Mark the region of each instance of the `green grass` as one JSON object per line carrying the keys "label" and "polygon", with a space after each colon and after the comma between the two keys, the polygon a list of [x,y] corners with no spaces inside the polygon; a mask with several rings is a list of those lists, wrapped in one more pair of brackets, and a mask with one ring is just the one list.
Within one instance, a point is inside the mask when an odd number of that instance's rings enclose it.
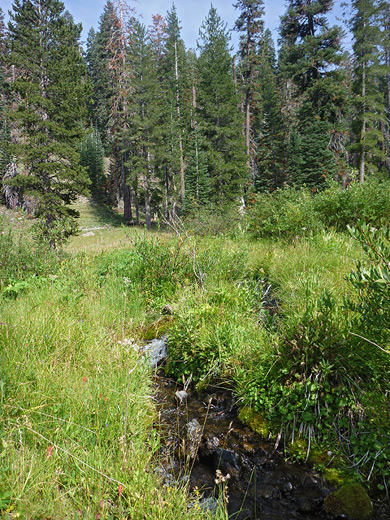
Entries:
{"label": "green grass", "polygon": [[25,294],[11,300],[3,299],[1,307],[0,350],[1,355],[0,396],[1,495],[4,499],[2,509],[9,509],[12,516],[32,519],[45,518],[135,518],[144,519],[206,518],[197,508],[187,509],[186,491],[179,488],[165,488],[158,480],[154,471],[156,451],[161,441],[153,426],[155,418],[148,370],[135,349],[122,346],[122,339],[136,337],[145,320],[145,301],[141,294],[128,294],[115,278],[100,283],[93,256],[80,255],[63,260],[55,274],[35,278]]}
{"label": "green grass", "polygon": [[[267,417],[275,434],[282,428],[287,440],[293,423],[301,426],[301,434],[333,451],[340,448],[332,427],[344,428],[347,419],[350,443],[344,446],[344,455],[355,463],[368,451],[369,470],[388,429],[388,405],[383,382],[389,372],[388,356],[378,354],[374,347],[353,339],[348,332],[354,316],[345,306],[345,300],[357,296],[346,277],[357,261],[367,262],[367,255],[351,237],[331,231],[288,241],[252,240],[241,232],[240,239],[222,237],[174,237],[168,233],[121,227],[118,217],[83,200],[79,201],[84,229],[97,228],[90,237],[74,236],[63,254],[31,249],[31,241],[10,241],[7,234],[0,235],[0,257],[7,260],[0,293],[0,483],[0,510],[12,509],[12,515],[27,518],[127,518],[140,519],[207,518],[207,513],[188,507],[186,489],[164,487],[155,474],[158,446],[163,441],[154,427],[155,416],[149,373],[135,349],[122,346],[125,338],[139,343],[151,334],[169,333],[170,341],[168,371],[179,379],[192,373],[200,388],[211,381],[224,382],[236,391],[239,401]],[[269,285],[279,313],[273,316],[264,308],[263,292]],[[382,456],[374,473],[388,479],[386,462]],[[164,309],[170,307],[172,314],[167,318]],[[359,435],[368,428],[370,435]],[[359,468],[364,476],[367,468]]]}

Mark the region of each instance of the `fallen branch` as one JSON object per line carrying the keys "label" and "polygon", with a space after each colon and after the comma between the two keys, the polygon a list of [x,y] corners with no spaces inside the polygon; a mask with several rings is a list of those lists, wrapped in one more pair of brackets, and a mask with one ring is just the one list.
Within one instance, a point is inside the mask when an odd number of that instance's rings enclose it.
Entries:
{"label": "fallen branch", "polygon": [[387,350],[383,348],[374,342],[358,334],[356,334],[350,331],[349,334],[353,335],[354,336],[358,337],[375,346],[385,353],[388,354],[390,354],[390,351]]}

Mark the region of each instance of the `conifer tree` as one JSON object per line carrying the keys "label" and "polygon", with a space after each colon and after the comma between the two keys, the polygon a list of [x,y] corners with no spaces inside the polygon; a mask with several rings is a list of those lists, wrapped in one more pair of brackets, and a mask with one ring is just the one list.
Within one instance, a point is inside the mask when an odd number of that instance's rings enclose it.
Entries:
{"label": "conifer tree", "polygon": [[185,167],[184,132],[188,125],[188,107],[187,94],[189,90],[188,77],[188,65],[185,46],[181,36],[181,28],[174,3],[166,17],[166,33],[164,55],[162,71],[163,77],[163,86],[165,94],[166,125],[167,165],[167,175],[166,184],[168,188],[167,197],[171,199],[171,205],[174,212],[178,203],[183,204],[185,196]]}
{"label": "conifer tree", "polygon": [[[310,135],[309,127],[316,135],[320,136],[316,129],[320,128],[328,136],[328,140],[320,139],[324,147],[320,149],[317,145],[311,152],[307,146],[301,152],[310,154],[302,160],[309,165],[309,158],[319,153],[323,156],[319,163],[328,164],[327,170],[331,175],[336,169],[335,158],[332,168],[329,163],[329,144],[333,137],[343,135],[341,127],[346,115],[346,83],[341,66],[344,57],[341,47],[341,29],[337,26],[329,28],[326,17],[333,4],[333,0],[290,0],[286,14],[282,19],[281,27],[282,47],[279,60],[280,76],[284,81],[285,103],[285,113],[290,114],[287,123],[290,128],[295,127],[302,136],[301,142],[305,141],[304,135]],[[315,184],[316,173],[313,166],[313,172],[308,171],[297,178],[289,179],[294,184],[306,177],[310,180],[310,184]],[[323,170],[317,170],[317,185],[322,184],[325,179]],[[290,163],[287,168],[290,173],[297,167]],[[317,125],[318,120],[325,124]]]}
{"label": "conifer tree", "polygon": [[385,165],[389,174],[390,170],[390,5],[388,1],[382,1],[380,4],[380,20],[383,37],[382,40],[382,55],[383,53],[382,61],[384,68],[383,81],[385,97],[385,116],[383,124],[383,133],[384,139],[383,146],[383,150],[386,156],[385,159]]}
{"label": "conifer tree", "polygon": [[198,103],[197,118],[199,129],[203,136],[207,154],[207,161],[210,179],[211,193],[211,201],[221,203],[232,201],[243,194],[244,183],[247,177],[246,159],[243,136],[241,131],[242,125],[241,113],[237,110],[239,99],[233,77],[232,62],[229,50],[229,39],[226,28],[215,8],[211,7],[208,16],[202,24],[198,44],[200,55],[198,61]]}
{"label": "conifer tree", "polygon": [[133,73],[131,95],[128,99],[128,108],[130,115],[129,125],[124,134],[124,142],[127,143],[128,151],[126,166],[131,173],[128,182],[134,193],[136,201],[136,209],[143,201],[147,228],[151,229],[152,206],[162,198],[157,187],[161,186],[161,157],[163,124],[162,115],[163,108],[161,86],[158,80],[157,71],[157,64],[158,56],[149,38],[145,26],[133,19],[131,33],[131,42],[128,52],[129,65]]}
{"label": "conifer tree", "polygon": [[284,186],[285,180],[285,166],[284,162],[285,154],[285,131],[282,114],[281,96],[277,80],[276,55],[271,33],[267,28],[264,32],[258,52],[258,72],[259,76],[258,80],[260,101],[253,122],[253,128],[254,136],[257,140],[257,151],[256,155],[257,169],[257,175],[253,184],[257,190],[266,189],[273,189]]}
{"label": "conifer tree", "polygon": [[378,18],[378,4],[373,0],[352,0],[353,15],[349,23],[353,34],[354,70],[353,91],[355,95],[354,104],[355,111],[352,128],[355,140],[352,150],[355,154],[360,174],[360,182],[363,183],[367,173],[373,173],[378,169],[378,165],[386,159],[383,149],[383,135],[380,125],[384,123],[385,113],[383,91],[380,87],[383,72],[380,66],[380,52],[379,45],[383,36],[380,29]]}
{"label": "conifer tree", "polygon": [[187,212],[191,210],[193,205],[202,206],[208,205],[210,201],[210,181],[204,144],[202,136],[198,128],[195,126],[190,135],[188,157],[185,182],[186,184],[186,190],[185,209]]}
{"label": "conifer tree", "polygon": [[1,195],[1,190],[2,180],[10,160],[9,151],[8,151],[10,139],[10,128],[7,113],[9,100],[8,99],[7,91],[8,91],[6,79],[6,65],[5,60],[8,53],[8,49],[6,35],[6,30],[4,22],[4,13],[0,7],[0,197]]}
{"label": "conifer tree", "polygon": [[109,151],[110,144],[109,129],[109,122],[111,107],[111,100],[114,94],[114,81],[112,75],[109,70],[109,63],[111,56],[109,45],[113,32],[113,28],[116,18],[114,3],[108,0],[101,15],[97,32],[91,29],[88,35],[86,57],[89,73],[93,88],[93,92],[92,101],[90,109],[90,118],[93,126],[98,129],[102,141]]}
{"label": "conifer tree", "polygon": [[257,176],[255,158],[257,147],[256,139],[252,131],[252,123],[258,109],[259,102],[258,81],[258,71],[259,59],[258,50],[262,38],[264,27],[263,17],[264,13],[263,0],[238,0],[234,7],[240,11],[240,13],[235,25],[235,29],[240,33],[240,69],[242,77],[243,106],[243,110],[245,114],[245,139],[248,162],[248,167],[254,184]]}
{"label": "conifer tree", "polygon": [[105,180],[104,173],[104,150],[101,141],[99,132],[94,127],[81,142],[80,151],[80,162],[87,170],[90,181],[90,189],[93,196],[98,199],[102,199],[103,195],[103,185]]}
{"label": "conifer tree", "polygon": [[16,70],[16,76],[12,88],[19,101],[11,116],[20,133],[19,141],[10,148],[24,169],[9,182],[35,198],[37,205],[36,215],[40,218],[40,231],[53,247],[75,231],[75,218],[78,214],[69,206],[80,193],[85,193],[88,183],[86,172],[79,162],[78,145],[83,131],[82,120],[86,113],[85,99],[88,92],[85,64],[79,50],[80,25],[76,25],[69,13],[65,12],[63,3],[57,0],[15,0],[9,25],[10,45],[10,60]]}

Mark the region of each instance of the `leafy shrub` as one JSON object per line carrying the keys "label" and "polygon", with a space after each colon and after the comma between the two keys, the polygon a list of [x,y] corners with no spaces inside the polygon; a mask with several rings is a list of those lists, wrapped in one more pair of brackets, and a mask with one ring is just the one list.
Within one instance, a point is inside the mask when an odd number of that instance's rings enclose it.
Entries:
{"label": "leafy shrub", "polygon": [[190,211],[187,212],[184,218],[184,224],[191,233],[198,236],[211,236],[222,235],[234,238],[243,234],[246,230],[246,222],[237,205],[230,205],[221,207],[210,205],[205,206],[197,205],[193,205]]}
{"label": "leafy shrub", "polygon": [[326,227],[332,227],[340,231],[345,231],[348,226],[354,226],[357,222],[364,221],[372,226],[379,227],[386,225],[390,222],[390,182],[386,181],[381,182],[374,178],[370,178],[363,185],[359,183],[355,182],[347,189],[343,190],[336,184],[332,184],[328,189],[314,197],[313,201],[314,211],[322,221]]}
{"label": "leafy shrub", "polygon": [[248,211],[248,227],[250,232],[255,238],[270,237],[288,237],[303,236],[321,229],[321,223],[313,209],[313,195],[308,190],[304,189],[298,191],[292,188],[282,189],[278,190],[272,193],[263,193],[256,195],[253,202]]}
{"label": "leafy shrub", "polygon": [[121,279],[123,287],[127,287],[129,291],[141,290],[148,296],[154,298],[172,296],[180,285],[188,281],[194,282],[196,278],[194,273],[191,256],[184,250],[182,242],[174,240],[167,242],[154,237],[138,236],[133,241],[131,249],[119,251],[102,257],[98,265],[98,274],[102,280],[108,276],[114,276]]}
{"label": "leafy shrub", "polygon": [[41,276],[55,270],[58,263],[58,255],[45,245],[34,242],[29,234],[27,230],[16,229],[5,216],[0,216],[0,293],[4,291],[10,296],[15,296],[27,287],[26,280],[32,277]]}
{"label": "leafy shrub", "polygon": [[250,232],[255,238],[270,237],[292,237],[306,235],[324,228],[333,228],[339,231],[346,231],[347,226],[352,226],[363,220],[368,224],[376,227],[387,226],[390,221],[390,181],[381,181],[373,178],[366,181],[364,185],[354,182],[347,190],[342,190],[340,186],[335,183],[330,183],[327,189],[314,195],[306,189],[296,190],[290,188],[269,193],[257,194],[247,212],[248,227]]}
{"label": "leafy shrub", "polygon": [[371,229],[364,223],[360,228],[349,228],[349,232],[354,239],[361,243],[370,260],[370,264],[366,266],[361,262],[357,263],[356,269],[351,272],[348,279],[356,291],[356,299],[348,299],[348,305],[355,313],[354,326],[359,332],[372,341],[378,343],[383,343],[383,347],[388,347],[390,339],[390,229],[384,228],[380,230]]}

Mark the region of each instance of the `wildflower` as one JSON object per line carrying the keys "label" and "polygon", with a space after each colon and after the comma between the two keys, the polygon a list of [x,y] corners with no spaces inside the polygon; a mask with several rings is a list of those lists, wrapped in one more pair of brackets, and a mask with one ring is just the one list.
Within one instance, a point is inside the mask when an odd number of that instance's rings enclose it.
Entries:
{"label": "wildflower", "polygon": [[123,493],[123,486],[120,484],[118,487],[118,493],[120,499]]}
{"label": "wildflower", "polygon": [[82,380],[83,382],[84,385],[87,381],[87,377],[84,376]]}
{"label": "wildflower", "polygon": [[46,459],[49,459],[52,455],[54,447],[55,446],[49,446],[47,449]]}

